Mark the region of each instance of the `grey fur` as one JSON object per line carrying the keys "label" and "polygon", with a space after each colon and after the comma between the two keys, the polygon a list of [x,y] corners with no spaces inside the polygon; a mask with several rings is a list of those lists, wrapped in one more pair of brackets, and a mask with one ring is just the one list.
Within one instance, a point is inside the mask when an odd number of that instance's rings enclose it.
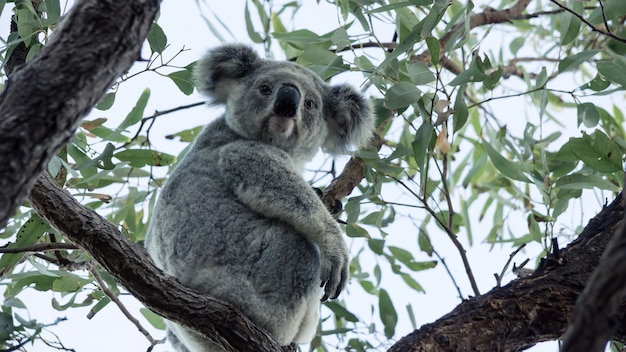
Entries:
{"label": "grey fur", "polygon": [[[158,266],[187,286],[234,304],[255,322],[265,328],[279,344],[306,343],[313,338],[318,321],[319,299],[336,298],[345,287],[348,277],[348,253],[339,228],[308,183],[301,176],[303,165],[322,147],[331,153],[344,153],[352,145],[359,147],[371,136],[373,120],[367,100],[350,86],[330,86],[310,71],[294,63],[261,59],[251,48],[240,45],[226,45],[213,50],[196,65],[195,74],[198,89],[209,97],[211,103],[226,105],[225,114],[205,128],[164,186],[154,209],[146,243],[147,249]],[[176,324],[168,322],[169,334],[180,351],[222,351],[208,340]]]}

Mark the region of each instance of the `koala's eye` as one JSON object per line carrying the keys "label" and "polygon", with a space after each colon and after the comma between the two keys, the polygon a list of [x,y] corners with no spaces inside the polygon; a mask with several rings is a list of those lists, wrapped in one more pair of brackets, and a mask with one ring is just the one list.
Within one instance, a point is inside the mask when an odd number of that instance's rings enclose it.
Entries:
{"label": "koala's eye", "polygon": [[272,92],[272,90],[270,86],[266,84],[264,84],[259,87],[260,94],[261,93],[263,95],[270,95]]}
{"label": "koala's eye", "polygon": [[316,104],[314,100],[310,99],[308,100],[306,100],[305,103],[306,108],[310,109],[314,109],[316,106]]}

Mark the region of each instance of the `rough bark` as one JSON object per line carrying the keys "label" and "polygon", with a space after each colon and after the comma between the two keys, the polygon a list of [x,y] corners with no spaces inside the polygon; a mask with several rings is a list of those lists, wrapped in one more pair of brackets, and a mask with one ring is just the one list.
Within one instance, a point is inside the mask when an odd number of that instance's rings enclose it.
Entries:
{"label": "rough bark", "polygon": [[131,242],[111,223],[95,212],[83,206],[66,191],[59,187],[49,173],[45,172],[40,175],[33,188],[29,199],[35,210],[53,226],[62,232],[73,242],[83,248],[122,284],[131,293],[150,309],[168,319],[189,327],[206,336],[210,336],[230,351],[254,352],[279,351],[280,347],[270,338],[268,334],[229,304],[199,293],[184,286],[175,279],[165,274],[155,266],[143,247]]}
{"label": "rough bark", "polygon": [[563,352],[603,352],[606,344],[619,326],[619,321],[615,314],[622,300],[626,286],[626,222],[622,221],[601,257],[600,262],[586,285],[584,290],[577,300],[573,311],[569,327],[563,337]]}
{"label": "rough bark", "polygon": [[56,152],[68,142],[81,119],[111,86],[112,82],[131,66],[134,61],[139,58],[139,52],[159,8],[160,0],[119,1],[115,0],[83,0],[76,3],[71,11],[54,32],[51,40],[36,58],[13,73],[0,97],[0,155],[11,156],[10,161],[0,162],[0,226],[4,225],[8,219],[25,199],[37,176]]}
{"label": "rough bark", "polygon": [[[621,195],[589,222],[579,237],[564,249],[555,251],[543,260],[533,275],[527,278],[515,280],[503,287],[498,287],[479,297],[471,298],[463,302],[452,311],[433,323],[425,325],[398,341],[389,351],[395,352],[418,351],[436,352],[441,351],[521,351],[530,347],[538,342],[558,339],[565,331],[574,305],[599,261],[601,255],[624,217],[624,199]],[[626,330],[624,326],[616,327],[613,339],[621,341],[626,340]],[[625,308],[622,304],[614,321],[623,321]]]}

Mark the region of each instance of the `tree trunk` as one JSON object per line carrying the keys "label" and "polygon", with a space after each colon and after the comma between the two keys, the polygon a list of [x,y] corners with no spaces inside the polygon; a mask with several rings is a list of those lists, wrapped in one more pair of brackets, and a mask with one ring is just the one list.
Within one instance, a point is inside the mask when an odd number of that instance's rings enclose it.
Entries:
{"label": "tree trunk", "polygon": [[141,46],[147,35],[160,5],[160,0],[139,0],[129,1],[107,0],[83,0],[77,2],[71,11],[54,32],[50,41],[36,58],[14,71],[0,97],[0,154],[11,159],[0,163],[0,227],[4,226],[7,220],[23,202],[36,179],[55,153],[68,142],[80,121],[110,87],[112,83],[138,59]]}

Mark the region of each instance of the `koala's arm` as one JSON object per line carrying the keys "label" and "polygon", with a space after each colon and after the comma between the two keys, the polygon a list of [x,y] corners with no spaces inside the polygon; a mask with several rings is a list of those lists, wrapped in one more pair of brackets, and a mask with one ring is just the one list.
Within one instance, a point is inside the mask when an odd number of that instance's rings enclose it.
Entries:
{"label": "koala's arm", "polygon": [[348,276],[348,256],[346,246],[337,224],[313,190],[296,171],[289,156],[281,150],[264,144],[248,141],[237,141],[221,148],[218,166],[224,180],[232,189],[240,201],[252,210],[269,218],[279,219],[289,224],[297,231],[319,247],[322,256],[321,285],[325,287],[323,300],[337,297],[346,284]]}

